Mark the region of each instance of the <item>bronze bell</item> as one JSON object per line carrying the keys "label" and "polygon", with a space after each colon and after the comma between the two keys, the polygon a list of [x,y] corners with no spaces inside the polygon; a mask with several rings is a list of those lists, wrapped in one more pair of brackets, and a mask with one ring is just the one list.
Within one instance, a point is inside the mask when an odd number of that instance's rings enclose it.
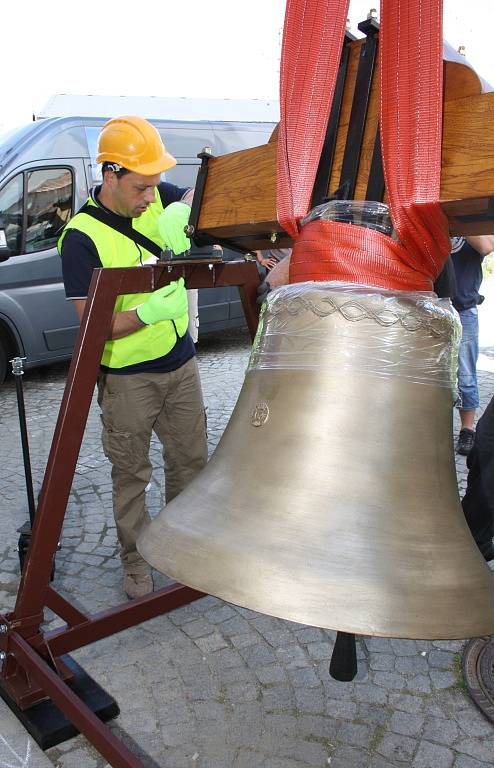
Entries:
{"label": "bronze bell", "polygon": [[138,540],[138,550],[153,567],[187,585],[249,609],[301,623],[358,634],[418,638],[463,638],[494,633],[494,577],[480,554],[464,520],[457,487],[452,436],[452,421],[459,323],[447,300],[437,300],[434,294],[406,294],[332,282],[287,285],[272,292],[264,306],[246,377],[235,410],[212,458],[200,475],[149,524]]}

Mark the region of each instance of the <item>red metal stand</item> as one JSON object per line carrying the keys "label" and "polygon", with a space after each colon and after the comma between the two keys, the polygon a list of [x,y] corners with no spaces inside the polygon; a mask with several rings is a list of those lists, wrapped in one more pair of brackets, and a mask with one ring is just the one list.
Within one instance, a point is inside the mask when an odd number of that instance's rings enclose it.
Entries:
{"label": "red metal stand", "polygon": [[[143,768],[142,763],[103,723],[71,688],[74,672],[62,655],[200,598],[202,593],[176,583],[150,595],[93,615],[86,615],[54,590],[49,584],[53,560],[61,534],[64,517],[103,350],[117,295],[151,291],[183,276],[188,288],[238,286],[250,335],[254,337],[258,320],[258,309],[255,299],[259,280],[256,263],[242,261],[219,263],[189,260],[154,266],[122,269],[95,269],[64,392],[42,487],[29,550],[13,611],[0,616],[0,692],[14,711],[25,711],[49,697],[68,719],[95,747],[114,768]],[[41,626],[45,606],[67,622],[65,627],[44,633]]]}

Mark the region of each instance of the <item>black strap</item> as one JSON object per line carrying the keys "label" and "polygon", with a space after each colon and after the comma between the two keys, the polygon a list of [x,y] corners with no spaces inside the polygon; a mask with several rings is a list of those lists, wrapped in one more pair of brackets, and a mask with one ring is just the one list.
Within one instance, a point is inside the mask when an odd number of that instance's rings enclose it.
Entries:
{"label": "black strap", "polygon": [[[133,229],[131,225],[131,219],[126,220],[119,216],[99,207],[85,203],[78,212],[83,213],[91,216],[111,228],[121,233],[159,258],[160,258],[163,249],[152,240],[141,233]],[[128,226],[123,222],[129,221]]]}

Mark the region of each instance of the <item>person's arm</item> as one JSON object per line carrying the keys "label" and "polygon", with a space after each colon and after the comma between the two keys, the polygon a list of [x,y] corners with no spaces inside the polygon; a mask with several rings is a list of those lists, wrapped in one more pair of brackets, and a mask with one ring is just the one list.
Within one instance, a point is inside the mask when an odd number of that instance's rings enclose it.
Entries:
{"label": "person's arm", "polygon": [[269,284],[271,289],[283,285],[288,284],[289,280],[289,270],[291,258],[291,252],[287,256],[280,261],[269,273],[268,278]]}
{"label": "person's arm", "polygon": [[260,265],[266,267],[267,269],[271,269],[275,267],[278,262],[276,258],[272,256],[268,257],[263,256],[263,252],[261,250],[257,250],[253,253],[255,253],[256,259]]}
{"label": "person's arm", "polygon": [[[148,293],[146,299],[135,308],[113,313],[108,338],[113,340],[128,336],[146,325],[150,325],[164,321],[173,321],[187,314],[188,308],[187,294],[182,276],[176,281],[172,281],[168,284]],[[83,315],[86,303],[86,299],[76,299],[76,310],[81,320]]]}
{"label": "person's arm", "polygon": [[183,196],[180,201],[190,205],[188,206],[192,206],[192,203],[195,189],[194,188],[187,190],[187,191]]}
{"label": "person's arm", "polygon": [[[107,338],[113,340],[125,337],[138,330],[146,326],[139,318],[135,309],[113,313],[109,333]],[[73,302],[80,321],[82,321],[82,319],[87,299],[74,299]]]}
{"label": "person's arm", "polygon": [[194,193],[194,188],[189,188],[179,187],[168,182],[160,182],[158,185],[158,190],[162,204],[164,208],[174,202],[183,202],[191,206]]}
{"label": "person's arm", "polygon": [[481,235],[477,236],[465,236],[465,240],[483,257],[494,251],[494,235]]}

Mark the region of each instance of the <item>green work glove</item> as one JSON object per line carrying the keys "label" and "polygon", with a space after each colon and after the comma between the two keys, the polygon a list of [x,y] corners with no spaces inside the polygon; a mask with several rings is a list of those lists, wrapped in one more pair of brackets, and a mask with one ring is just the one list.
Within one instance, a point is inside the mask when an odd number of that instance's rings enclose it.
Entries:
{"label": "green work glove", "polygon": [[184,227],[188,224],[191,210],[190,206],[181,202],[175,202],[168,205],[158,219],[158,229],[166,247],[172,250],[175,255],[182,253],[190,249],[191,246],[189,238],[185,235]]}
{"label": "green work glove", "polygon": [[188,310],[187,293],[184,284],[182,276],[178,281],[174,281],[150,294],[149,298],[135,309],[140,320],[147,325],[156,323],[165,320],[174,320],[184,315]]}

